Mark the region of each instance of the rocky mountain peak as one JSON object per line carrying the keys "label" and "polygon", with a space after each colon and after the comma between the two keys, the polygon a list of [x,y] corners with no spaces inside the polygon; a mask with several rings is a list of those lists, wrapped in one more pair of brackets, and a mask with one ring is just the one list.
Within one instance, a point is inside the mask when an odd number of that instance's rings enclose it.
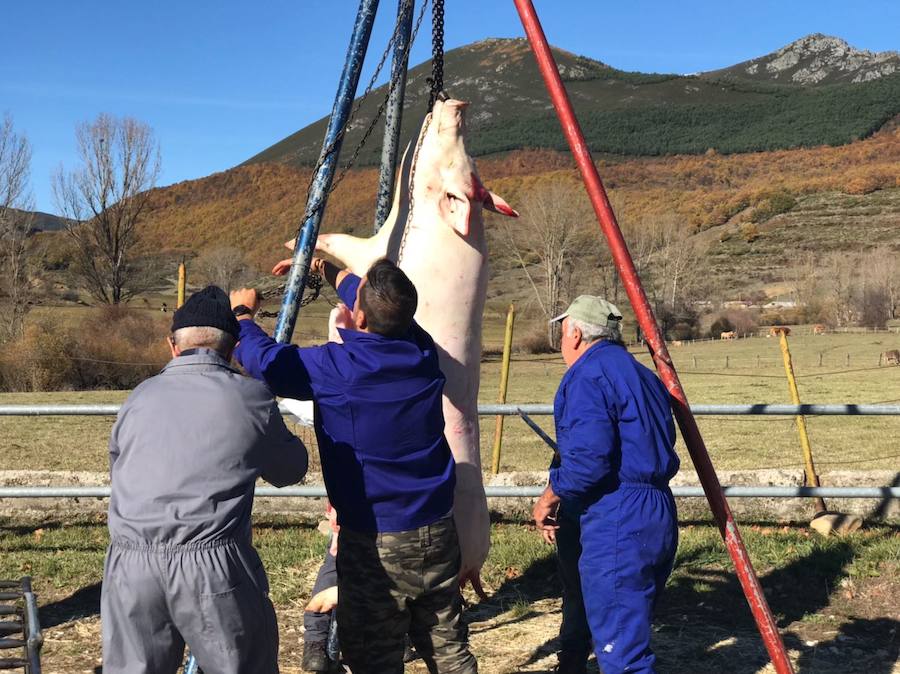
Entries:
{"label": "rocky mountain peak", "polygon": [[897,51],[876,52],[856,49],[844,40],[836,37],[815,33],[799,39],[771,54],[746,62],[740,66],[744,74],[755,78],[768,79],[803,85],[849,81],[855,83],[870,81],[889,75],[900,70],[900,55]]}

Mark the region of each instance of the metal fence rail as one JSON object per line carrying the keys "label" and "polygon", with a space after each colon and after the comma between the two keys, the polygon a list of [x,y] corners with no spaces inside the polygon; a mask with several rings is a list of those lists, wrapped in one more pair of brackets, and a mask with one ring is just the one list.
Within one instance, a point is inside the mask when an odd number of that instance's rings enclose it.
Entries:
{"label": "metal fence rail", "polygon": [[[758,404],[692,405],[691,410],[694,415],[768,415],[785,416],[808,415],[889,416],[900,416],[900,405],[846,404]],[[0,416],[112,416],[117,414],[121,406],[117,404],[71,404],[69,405],[0,405]],[[494,415],[515,416],[521,410],[530,415],[552,415],[552,405],[541,403],[529,403],[525,404],[484,404],[478,406],[478,414],[483,416]],[[290,412],[282,405],[281,410],[284,415]]]}
{"label": "metal fence rail", "polygon": [[[724,491],[727,497],[754,498],[795,498],[819,496],[825,498],[867,498],[871,499],[900,498],[900,487],[808,487],[786,486],[724,486]],[[47,487],[0,487],[0,498],[107,498],[110,494],[110,486],[86,486],[64,487],[51,486]],[[301,486],[284,488],[266,487],[257,487],[254,494],[258,497],[326,497],[325,486]],[[536,497],[542,493],[544,486],[492,486],[485,486],[486,495],[491,498]],[[671,488],[675,497],[704,497],[701,486],[676,486]]]}
{"label": "metal fence rail", "polygon": [[[900,405],[834,404],[730,404],[726,405],[695,405],[690,408],[694,414],[718,416],[733,415],[785,416],[808,415],[891,416],[900,416]],[[825,487],[731,486],[723,488],[726,496],[744,498],[791,498],[816,496],[826,498],[900,498],[900,487]],[[0,405],[0,416],[112,416],[118,414],[121,404],[71,404],[67,405]],[[110,487],[97,486],[0,487],[0,498],[107,498],[110,494]],[[478,407],[479,415],[516,415],[521,411],[529,415],[552,415],[552,405],[540,403],[523,404],[485,404]],[[279,489],[271,487],[258,487],[255,493],[261,497],[326,497],[324,486],[302,486]],[[485,486],[487,497],[538,497],[544,488],[536,486]],[[672,487],[674,495],[680,497],[700,497],[704,495],[701,487]],[[282,414],[290,414],[288,410],[282,405]]]}

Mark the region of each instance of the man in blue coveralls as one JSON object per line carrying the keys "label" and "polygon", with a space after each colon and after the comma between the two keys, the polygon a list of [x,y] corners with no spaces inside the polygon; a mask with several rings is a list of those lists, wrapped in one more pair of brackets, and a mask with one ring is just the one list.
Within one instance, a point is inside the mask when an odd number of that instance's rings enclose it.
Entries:
{"label": "man in blue coveralls", "polygon": [[[572,587],[574,573],[565,573],[568,561],[577,554],[583,610],[603,673],[654,672],[655,657],[650,647],[652,611],[673,566],[677,542],[677,512],[668,483],[680,466],[674,449],[675,433],[668,392],[653,372],[636,361],[621,342],[620,314],[615,306],[598,297],[581,295],[555,321],[562,321],[561,351],[568,368],[553,402],[559,457],[550,468],[548,486],[533,508],[534,518],[546,541],[557,540],[564,584],[564,620],[559,672],[584,672],[589,651],[576,643],[579,636],[578,586]],[[567,652],[566,636],[576,642]]]}
{"label": "man in blue coveralls", "polygon": [[402,674],[406,633],[432,673],[475,674],[478,665],[469,651],[459,589],[460,551],[452,514],[456,464],[444,435],[442,396],[445,379],[440,370],[435,342],[414,320],[418,293],[409,278],[391,260],[378,260],[362,278],[315,258],[311,269],[324,275],[351,313],[348,317],[355,329],[338,329],[343,342],[304,348],[275,342],[251,320],[259,304],[255,290],[233,291],[231,301],[240,324],[240,340],[234,356],[253,377],[264,380],[276,395],[315,401],[315,426],[326,489],[337,512],[340,537],[337,554],[338,593],[337,618],[339,640],[344,660],[355,674]]}

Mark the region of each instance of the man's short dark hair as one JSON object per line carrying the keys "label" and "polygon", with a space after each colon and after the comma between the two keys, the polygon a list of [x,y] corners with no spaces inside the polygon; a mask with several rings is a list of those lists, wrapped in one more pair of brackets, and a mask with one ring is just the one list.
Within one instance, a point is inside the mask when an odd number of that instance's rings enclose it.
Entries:
{"label": "man's short dark hair", "polygon": [[359,303],[360,307],[365,313],[369,331],[388,337],[397,338],[404,336],[408,331],[417,308],[418,297],[415,286],[403,271],[392,261],[384,258],[377,261],[371,266],[366,275],[366,282],[360,290]]}

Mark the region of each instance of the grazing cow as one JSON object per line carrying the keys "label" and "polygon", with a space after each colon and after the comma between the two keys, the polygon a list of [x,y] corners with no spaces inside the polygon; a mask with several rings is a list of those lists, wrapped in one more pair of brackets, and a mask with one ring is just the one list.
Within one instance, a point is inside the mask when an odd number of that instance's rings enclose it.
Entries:
{"label": "grazing cow", "polygon": [[721,340],[732,340],[736,338],[736,332],[734,331],[729,331],[725,332],[721,332],[720,337]]}
{"label": "grazing cow", "polygon": [[683,346],[683,341],[679,340],[675,340],[672,342],[672,346],[676,347],[680,347]]}
{"label": "grazing cow", "polygon": [[886,351],[882,353],[882,358],[886,363],[888,365],[900,365],[900,350],[892,350]]}
{"label": "grazing cow", "polygon": [[822,335],[826,334],[826,326],[822,324],[815,324],[813,327],[813,335]]}

